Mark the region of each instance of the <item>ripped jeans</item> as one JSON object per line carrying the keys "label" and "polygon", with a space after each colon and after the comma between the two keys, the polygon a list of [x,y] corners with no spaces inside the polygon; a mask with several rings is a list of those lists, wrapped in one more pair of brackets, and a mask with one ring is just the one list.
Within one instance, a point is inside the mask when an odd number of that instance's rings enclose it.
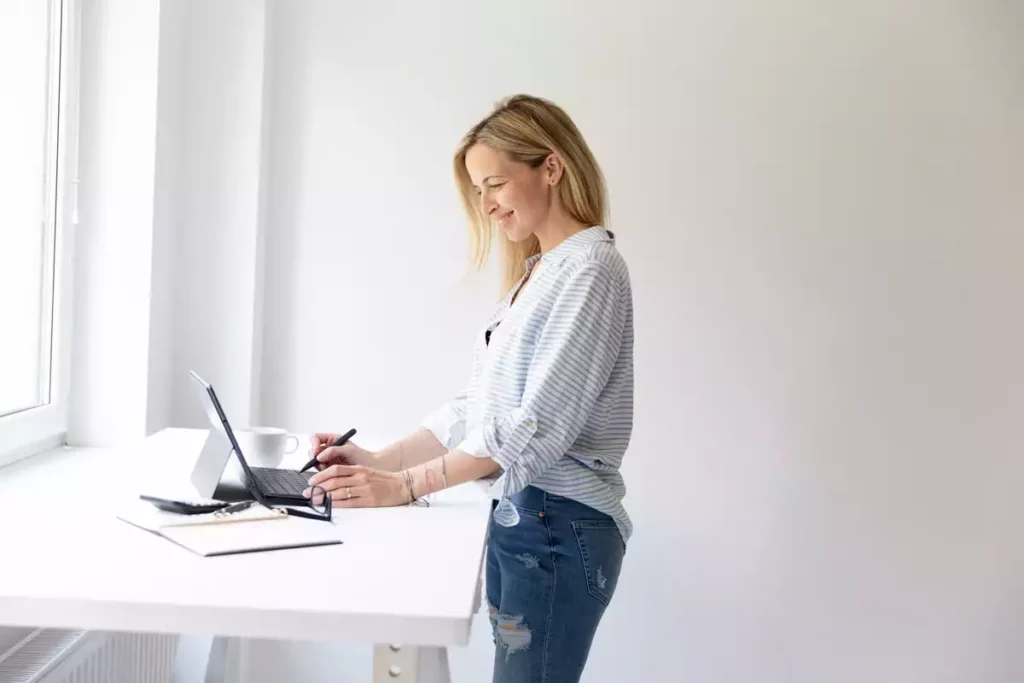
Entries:
{"label": "ripped jeans", "polygon": [[511,497],[521,516],[518,525],[504,528],[492,519],[487,551],[486,590],[496,645],[493,683],[572,683],[580,680],[598,624],[615,590],[626,549],[614,519],[579,502],[531,487]]}

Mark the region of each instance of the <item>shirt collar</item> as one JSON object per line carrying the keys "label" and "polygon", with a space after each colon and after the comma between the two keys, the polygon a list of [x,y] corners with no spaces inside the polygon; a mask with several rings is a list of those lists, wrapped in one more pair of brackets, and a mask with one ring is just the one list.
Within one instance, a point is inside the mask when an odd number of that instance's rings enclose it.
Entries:
{"label": "shirt collar", "polygon": [[544,255],[538,254],[531,257],[526,261],[526,268],[528,272],[539,260],[543,260],[546,265],[560,265],[570,256],[597,242],[610,242],[614,244],[615,240],[614,234],[600,226],[595,226],[583,230],[571,236],[556,246]]}

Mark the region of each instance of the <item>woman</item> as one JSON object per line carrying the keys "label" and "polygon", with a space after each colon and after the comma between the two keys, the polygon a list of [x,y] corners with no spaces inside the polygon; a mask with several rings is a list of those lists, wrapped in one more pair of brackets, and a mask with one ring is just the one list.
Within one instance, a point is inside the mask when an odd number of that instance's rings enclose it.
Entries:
{"label": "woman", "polygon": [[311,445],[323,468],[309,481],[329,491],[337,507],[404,505],[435,491],[473,480],[492,480],[496,499],[488,543],[486,584],[496,648],[494,682],[578,681],[598,623],[615,590],[631,525],[622,503],[625,489],[619,468],[631,434],[633,399],[633,334],[631,290],[627,268],[603,224],[606,210],[605,188],[597,162],[571,119],[552,102],[520,94],[506,100],[466,134],[454,157],[454,171],[475,240],[477,266],[484,264],[495,234],[503,249],[506,296],[476,340],[471,377],[465,390],[427,419],[416,433],[374,454],[351,444],[329,448],[337,434],[314,434]]}

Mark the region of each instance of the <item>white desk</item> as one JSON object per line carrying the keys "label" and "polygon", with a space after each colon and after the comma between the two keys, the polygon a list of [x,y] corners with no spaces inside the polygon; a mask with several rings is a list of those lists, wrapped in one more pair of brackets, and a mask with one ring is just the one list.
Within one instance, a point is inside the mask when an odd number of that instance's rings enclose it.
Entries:
{"label": "white desk", "polygon": [[[470,485],[442,493],[429,508],[410,507],[335,511],[334,522],[343,545],[205,558],[114,518],[120,504],[141,492],[188,494],[188,474],[207,432],[198,430],[165,430],[140,443],[138,450],[70,450],[34,457],[0,470],[0,624],[314,641],[351,641],[380,644],[375,651],[375,672],[384,671],[390,643],[406,644],[402,652],[391,654],[408,664],[419,660],[420,680],[447,680],[447,672],[427,675],[424,662],[442,659],[446,645],[467,645],[472,617],[480,606],[479,581],[490,507],[482,493]],[[304,446],[284,464],[302,463]],[[408,668],[399,681],[414,680]]]}

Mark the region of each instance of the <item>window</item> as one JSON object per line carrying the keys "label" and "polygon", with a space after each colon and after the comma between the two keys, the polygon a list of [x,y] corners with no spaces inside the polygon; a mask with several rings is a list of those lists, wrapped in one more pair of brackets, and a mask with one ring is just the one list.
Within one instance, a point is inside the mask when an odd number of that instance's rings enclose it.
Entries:
{"label": "window", "polygon": [[70,264],[69,226],[73,208],[67,189],[73,187],[77,128],[74,65],[77,61],[72,38],[76,24],[71,0],[5,0],[0,3],[0,157],[0,464],[30,449],[57,444],[66,432],[66,415]]}

